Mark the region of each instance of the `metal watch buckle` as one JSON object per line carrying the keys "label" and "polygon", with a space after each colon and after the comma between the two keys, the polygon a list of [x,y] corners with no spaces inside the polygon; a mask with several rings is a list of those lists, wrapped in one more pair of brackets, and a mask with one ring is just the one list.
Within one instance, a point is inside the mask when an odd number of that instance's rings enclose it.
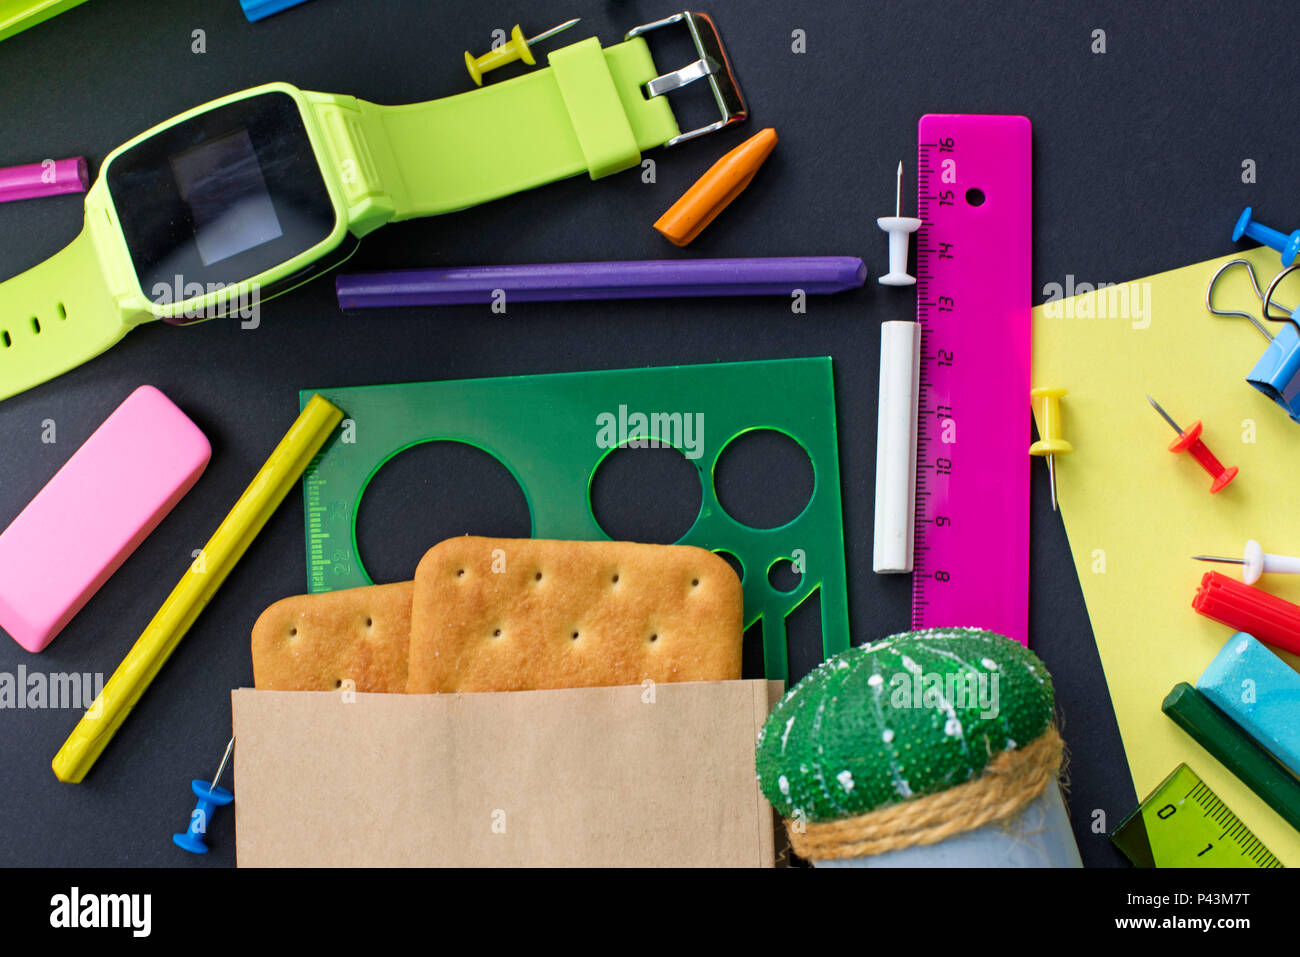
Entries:
{"label": "metal watch buckle", "polygon": [[643,86],[648,97],[657,97],[676,90],[702,78],[707,79],[721,115],[720,121],[681,134],[669,140],[665,145],[672,146],[719,130],[747,118],[747,109],[732,68],[715,25],[707,14],[685,11],[654,22],[635,27],[626,34],[625,40],[680,22],[686,26],[700,59],[677,71],[656,77]]}

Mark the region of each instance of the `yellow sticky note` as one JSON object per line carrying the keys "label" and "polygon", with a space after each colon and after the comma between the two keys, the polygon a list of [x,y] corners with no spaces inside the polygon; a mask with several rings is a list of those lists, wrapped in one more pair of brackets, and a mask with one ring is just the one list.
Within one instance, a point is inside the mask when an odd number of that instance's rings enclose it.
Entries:
{"label": "yellow sticky note", "polygon": [[[1300,465],[1300,425],[1244,380],[1268,344],[1247,319],[1214,317],[1205,308],[1206,285],[1219,267],[1235,257],[1250,260],[1263,287],[1281,268],[1277,252],[1263,247],[1047,303],[1033,310],[1033,386],[1067,388],[1062,404],[1063,434],[1076,451],[1056,459],[1059,503],[1139,800],[1156,787],[1180,762],[1186,762],[1286,866],[1300,866],[1300,835],[1160,711],[1162,699],[1179,680],[1193,683],[1233,631],[1195,613],[1190,604],[1203,573],[1212,569],[1236,575],[1235,567],[1192,561],[1196,554],[1239,556],[1249,538],[1259,539],[1265,551],[1300,555],[1300,510],[1295,505]],[[1239,466],[1239,476],[1223,491],[1210,495],[1211,477],[1187,454],[1167,451],[1176,434],[1147,403],[1149,392],[1185,430],[1198,420],[1204,424],[1203,440],[1225,466]],[[1226,273],[1216,290],[1215,306],[1261,313],[1244,268]],[[1300,602],[1300,576],[1268,575],[1258,585],[1290,601]],[[1281,282],[1276,298],[1289,305],[1300,303],[1300,278]],[[1107,826],[1114,827],[1128,808],[1109,808]],[[1300,659],[1278,652],[1296,668]]]}

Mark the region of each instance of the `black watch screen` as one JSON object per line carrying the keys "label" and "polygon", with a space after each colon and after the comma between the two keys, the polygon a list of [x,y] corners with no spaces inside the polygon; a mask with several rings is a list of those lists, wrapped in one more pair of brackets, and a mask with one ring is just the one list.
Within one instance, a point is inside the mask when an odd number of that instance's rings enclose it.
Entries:
{"label": "black watch screen", "polygon": [[107,183],[140,285],[148,299],[160,305],[183,301],[247,281],[277,267],[323,242],[336,228],[336,214],[295,99],[275,90],[229,103],[183,121],[148,138],[115,158],[106,171]]}

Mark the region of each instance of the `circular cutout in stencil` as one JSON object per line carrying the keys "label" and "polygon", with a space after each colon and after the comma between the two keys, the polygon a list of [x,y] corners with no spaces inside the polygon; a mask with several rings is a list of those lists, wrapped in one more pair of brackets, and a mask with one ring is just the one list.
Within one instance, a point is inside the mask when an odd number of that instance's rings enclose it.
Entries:
{"label": "circular cutout in stencil", "polygon": [[784,526],[798,518],[810,503],[815,486],[815,476],[812,462],[803,446],[789,435],[776,429],[763,428],[746,431],[733,438],[722,450],[715,463],[713,473],[714,487],[720,506],[734,520],[751,528],[768,529]]}
{"label": "circular cutout in stencil", "polygon": [[590,481],[589,496],[593,516],[603,532],[613,540],[658,544],[675,544],[688,532],[700,513],[704,496],[699,468],[674,446],[638,447],[632,441],[608,453],[596,466]]}
{"label": "circular cutout in stencil", "polygon": [[714,553],[725,560],[732,568],[743,583],[744,579],[744,566],[739,557],[732,552],[725,549],[714,549]]}
{"label": "circular cutout in stencil", "polygon": [[357,517],[356,534],[360,559],[372,582],[381,583],[411,580],[418,563],[428,549],[447,538],[465,535],[510,538],[530,538],[532,522],[528,503],[516,478],[500,460],[475,446],[452,440],[433,440],[411,446],[384,463],[363,488]]}
{"label": "circular cutout in stencil", "polygon": [[793,593],[800,586],[803,577],[802,572],[796,569],[792,561],[788,558],[780,558],[773,562],[768,570],[768,582],[776,591],[786,594]]}

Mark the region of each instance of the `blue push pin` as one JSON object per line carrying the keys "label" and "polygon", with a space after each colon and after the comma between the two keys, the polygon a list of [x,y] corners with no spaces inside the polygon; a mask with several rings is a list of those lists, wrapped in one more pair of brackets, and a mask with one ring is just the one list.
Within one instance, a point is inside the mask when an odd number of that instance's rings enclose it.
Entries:
{"label": "blue push pin", "polygon": [[256,22],[305,2],[307,0],[240,0],[240,4],[246,17],[249,22]]}
{"label": "blue push pin", "polygon": [[1288,235],[1252,220],[1252,208],[1248,206],[1244,210],[1237,221],[1233,231],[1233,242],[1240,241],[1243,235],[1261,244],[1278,251],[1281,255],[1281,261],[1284,266],[1291,266],[1300,252],[1300,229]]}
{"label": "blue push pin", "polygon": [[231,738],[217,772],[210,784],[198,779],[192,780],[192,791],[198,799],[186,832],[172,835],[173,842],[184,850],[196,854],[206,854],[209,849],[205,841],[205,835],[216,808],[230,804],[235,799],[232,792],[217,785],[224,772],[232,753],[235,740]]}

